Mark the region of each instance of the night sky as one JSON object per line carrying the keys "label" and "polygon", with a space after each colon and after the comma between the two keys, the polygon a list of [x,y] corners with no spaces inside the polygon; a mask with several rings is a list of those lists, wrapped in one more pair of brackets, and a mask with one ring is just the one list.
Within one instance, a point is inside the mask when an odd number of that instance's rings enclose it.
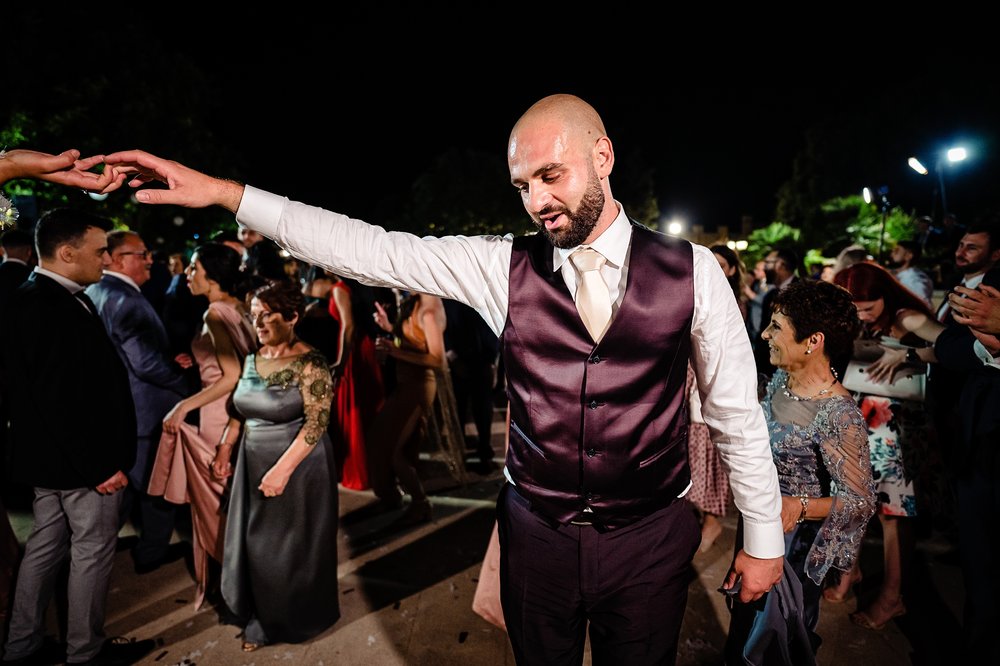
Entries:
{"label": "night sky", "polygon": [[[180,57],[212,82],[214,108],[204,116],[214,140],[236,146],[241,157],[234,169],[252,185],[361,217],[375,215],[381,202],[405,193],[436,155],[453,148],[474,150],[502,161],[510,127],[528,106],[542,96],[558,92],[577,93],[600,111],[614,144],[620,173],[624,161],[637,157],[654,170],[656,193],[662,213],[713,229],[719,223],[735,228],[746,214],[759,226],[773,219],[776,191],[792,175],[794,158],[807,148],[807,133],[820,137],[816,157],[840,194],[858,193],[863,186],[888,186],[890,201],[918,214],[930,214],[934,177],[917,175],[906,166],[906,158],[916,154],[930,167],[937,153],[960,140],[972,151],[969,161],[945,170],[948,203],[957,212],[979,213],[997,204],[1000,97],[997,84],[969,72],[978,55],[970,48],[927,48],[915,53],[886,47],[848,48],[853,37],[841,35],[836,50],[806,34],[780,43],[764,34],[716,45],[666,36],[655,42],[613,28],[619,25],[642,27],[643,15],[635,12],[594,32],[557,25],[535,25],[524,6],[513,5],[489,16],[451,11],[431,15],[418,8],[382,12],[378,3],[331,20],[302,14],[241,16],[223,29],[196,23],[193,16],[130,17],[121,27],[59,15],[43,23],[45,30],[89,44],[87,73],[142,58],[163,64]],[[11,68],[29,76],[30,54],[19,54],[25,64]],[[169,146],[159,152],[181,159],[185,149]],[[63,39],[58,48],[71,54],[78,46]],[[148,146],[114,145],[107,150]]]}

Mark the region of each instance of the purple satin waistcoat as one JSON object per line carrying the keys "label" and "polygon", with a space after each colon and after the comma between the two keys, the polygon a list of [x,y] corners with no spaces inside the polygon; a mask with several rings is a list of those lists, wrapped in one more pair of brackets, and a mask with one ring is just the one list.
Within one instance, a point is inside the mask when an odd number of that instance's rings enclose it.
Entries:
{"label": "purple satin waistcoat", "polygon": [[563,523],[585,516],[608,529],[625,526],[672,502],[690,482],[687,452],[686,370],[690,352],[690,332],[693,313],[693,251],[690,244],[633,224],[625,297],[600,343],[594,345],[559,272],[553,272],[552,247],[543,234],[515,238],[511,260],[508,317],[501,337],[512,420],[506,466],[518,490],[540,514]]}

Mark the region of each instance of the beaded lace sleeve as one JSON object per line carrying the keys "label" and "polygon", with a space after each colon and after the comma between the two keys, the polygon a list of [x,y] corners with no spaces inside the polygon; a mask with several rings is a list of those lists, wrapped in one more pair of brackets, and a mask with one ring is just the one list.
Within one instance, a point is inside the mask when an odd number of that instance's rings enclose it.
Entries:
{"label": "beaded lace sleeve", "polygon": [[332,398],[332,384],[330,371],[323,355],[314,351],[306,354],[296,362],[299,379],[299,386],[304,406],[304,422],[302,428],[305,443],[311,446],[316,444],[326,431],[329,422]]}
{"label": "beaded lace sleeve", "polygon": [[867,427],[862,414],[855,403],[845,400],[830,401],[827,418],[818,420],[821,424],[819,442],[824,464],[831,477],[832,506],[810,550],[806,565],[806,574],[817,584],[821,583],[830,567],[845,571],[850,570],[859,551],[866,527],[876,508],[876,498],[870,459]]}

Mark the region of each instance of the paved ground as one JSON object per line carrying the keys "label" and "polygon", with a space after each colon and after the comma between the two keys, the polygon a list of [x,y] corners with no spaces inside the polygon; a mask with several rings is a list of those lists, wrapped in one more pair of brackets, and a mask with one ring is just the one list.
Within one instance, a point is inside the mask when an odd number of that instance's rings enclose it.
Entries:
{"label": "paved ground", "polygon": [[[498,665],[514,663],[505,634],[471,612],[472,596],[494,518],[493,503],[502,480],[498,472],[488,477],[471,476],[472,482],[458,486],[430,459],[424,467],[434,508],[434,521],[422,527],[399,531],[388,526],[397,513],[375,514],[372,494],[341,489],[341,543],[338,566],[342,617],[333,628],[306,644],[269,646],[249,655],[239,651],[238,628],[221,623],[214,609],[193,610],[194,589],[188,560],[179,560],[140,577],[134,573],[126,549],[132,537],[126,526],[113,573],[107,622],[109,634],[156,639],[158,647],[139,663],[151,665],[245,666],[281,663],[322,666],[345,665]],[[819,632],[824,642],[819,654],[819,664],[833,666],[949,664],[948,649],[956,644],[962,587],[949,541],[927,534],[918,546],[918,593],[907,600],[911,612],[879,633],[863,630],[850,623],[847,615],[857,607],[853,596],[840,605],[823,603]],[[735,521],[730,514],[722,536],[709,552],[697,555],[678,661],[680,665],[719,664],[728,620],[721,593],[716,592],[731,558]],[[857,587],[863,598],[877,587],[882,558],[878,535],[869,536],[863,553],[864,581]],[[30,517],[22,508],[12,507],[13,521],[22,540],[30,529]],[[59,625],[55,604],[50,615],[50,628],[54,634]],[[186,537],[182,528],[174,538],[183,545]]]}

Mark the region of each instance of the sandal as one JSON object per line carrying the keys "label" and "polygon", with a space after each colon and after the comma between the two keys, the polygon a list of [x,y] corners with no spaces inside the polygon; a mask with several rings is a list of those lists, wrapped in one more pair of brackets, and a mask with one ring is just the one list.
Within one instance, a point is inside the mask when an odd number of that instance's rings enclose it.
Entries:
{"label": "sandal", "polygon": [[265,644],[246,641],[242,642],[242,651],[247,653],[255,651],[262,647]]}
{"label": "sandal", "polygon": [[863,628],[875,631],[881,631],[894,619],[902,616],[906,614],[907,610],[900,597],[893,606],[892,610],[884,622],[878,623],[874,621],[868,611],[857,611],[849,615],[852,622],[856,625]]}

